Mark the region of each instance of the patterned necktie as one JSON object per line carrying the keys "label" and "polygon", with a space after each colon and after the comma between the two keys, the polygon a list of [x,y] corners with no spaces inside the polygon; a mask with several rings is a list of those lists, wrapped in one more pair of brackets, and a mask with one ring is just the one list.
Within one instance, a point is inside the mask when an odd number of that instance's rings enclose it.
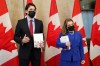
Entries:
{"label": "patterned necktie", "polygon": [[33,35],[33,27],[32,20],[30,20],[30,33],[32,37]]}

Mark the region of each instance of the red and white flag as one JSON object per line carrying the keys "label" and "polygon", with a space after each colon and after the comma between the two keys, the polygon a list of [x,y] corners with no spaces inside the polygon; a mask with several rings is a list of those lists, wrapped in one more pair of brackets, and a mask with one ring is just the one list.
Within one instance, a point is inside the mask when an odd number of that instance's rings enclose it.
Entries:
{"label": "red and white flag", "polygon": [[58,49],[56,46],[56,42],[60,32],[61,32],[60,24],[60,20],[59,19],[57,7],[56,2],[56,0],[51,0],[50,11],[49,18],[48,29],[46,41],[47,41],[45,49],[45,61],[47,66],[59,66],[60,64],[59,65],[60,61],[59,63],[60,57],[61,49]]}
{"label": "red and white flag", "polygon": [[95,8],[93,21],[92,28],[91,38],[90,47],[90,59],[92,60],[93,66],[100,66],[100,0],[96,0],[96,3]]}
{"label": "red and white flag", "polygon": [[12,28],[10,19],[7,7],[6,2],[5,0],[0,0],[0,66],[18,66],[18,56],[17,47],[16,49],[15,43],[13,39],[14,39],[14,34]]}
{"label": "red and white flag", "polygon": [[90,59],[89,61],[89,56],[87,47],[86,38],[84,27],[83,23],[81,10],[80,5],[80,0],[74,0],[74,4],[72,18],[73,20],[75,25],[75,29],[81,33],[82,34],[83,42],[84,50],[85,60],[85,64],[82,64],[82,66],[90,66],[90,61],[89,63]]}

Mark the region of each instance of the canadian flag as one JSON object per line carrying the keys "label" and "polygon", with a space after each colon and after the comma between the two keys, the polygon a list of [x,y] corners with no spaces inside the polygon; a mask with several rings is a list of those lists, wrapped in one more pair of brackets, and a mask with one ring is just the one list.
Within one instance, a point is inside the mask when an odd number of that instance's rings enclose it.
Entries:
{"label": "canadian flag", "polygon": [[56,46],[56,42],[60,32],[61,32],[60,24],[60,20],[59,20],[57,7],[56,2],[56,0],[51,0],[50,13],[49,18],[50,16],[48,26],[47,39],[46,40],[47,42],[45,50],[45,61],[47,66],[59,66],[59,65],[60,61],[59,63],[60,57],[61,49],[57,48]]}
{"label": "canadian flag", "polygon": [[90,63],[88,51],[86,41],[86,37],[83,23],[81,11],[80,5],[80,1],[78,0],[74,0],[74,4],[72,18],[73,20],[75,25],[75,29],[81,33],[82,34],[83,42],[84,50],[85,60],[85,64],[82,64],[82,66],[90,66]]}
{"label": "canadian flag", "polygon": [[92,28],[91,38],[90,47],[90,59],[92,60],[93,66],[100,66],[100,5],[99,7],[100,3],[100,0],[96,0],[96,3],[95,8],[93,21]]}
{"label": "canadian flag", "polygon": [[0,66],[18,66],[18,56],[17,47],[16,49],[15,43],[13,39],[14,38],[14,34],[12,28],[10,19],[7,7],[6,2],[5,0],[0,0]]}

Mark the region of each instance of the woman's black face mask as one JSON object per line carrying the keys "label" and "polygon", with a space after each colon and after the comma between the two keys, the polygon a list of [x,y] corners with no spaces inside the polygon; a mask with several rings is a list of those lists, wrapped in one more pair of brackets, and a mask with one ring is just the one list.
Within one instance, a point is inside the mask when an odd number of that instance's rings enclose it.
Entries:
{"label": "woman's black face mask", "polygon": [[68,31],[73,31],[74,29],[74,24],[73,26],[69,26],[68,29]]}

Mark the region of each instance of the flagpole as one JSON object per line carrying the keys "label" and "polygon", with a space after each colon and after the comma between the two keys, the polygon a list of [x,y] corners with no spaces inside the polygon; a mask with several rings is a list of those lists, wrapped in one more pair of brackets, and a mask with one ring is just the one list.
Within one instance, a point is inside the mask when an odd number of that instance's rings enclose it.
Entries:
{"label": "flagpole", "polygon": [[25,0],[23,0],[23,13],[25,19]]}

